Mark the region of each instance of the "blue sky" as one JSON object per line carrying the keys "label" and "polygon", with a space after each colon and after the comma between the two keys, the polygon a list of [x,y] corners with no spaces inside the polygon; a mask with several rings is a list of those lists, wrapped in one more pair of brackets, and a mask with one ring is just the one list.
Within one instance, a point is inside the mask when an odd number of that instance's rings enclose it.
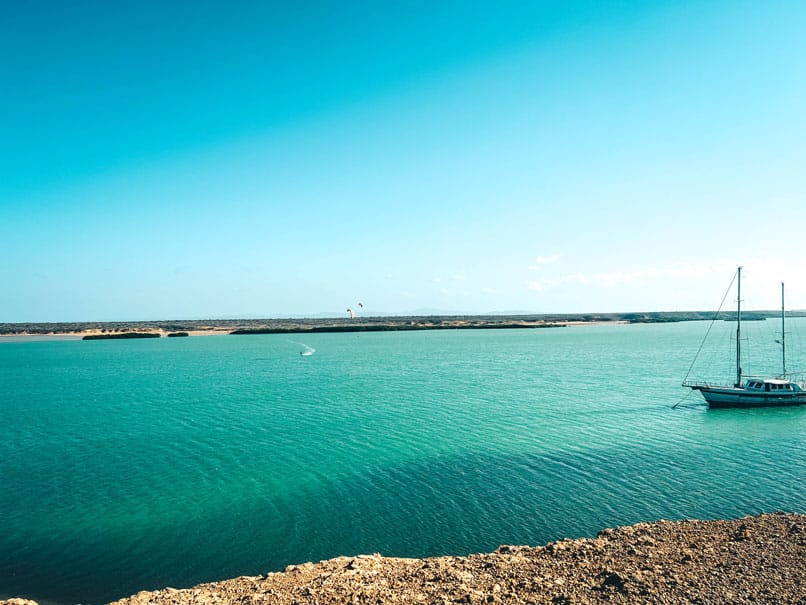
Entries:
{"label": "blue sky", "polygon": [[433,309],[470,313],[505,311],[564,312],[714,309],[738,263],[745,265],[744,300],[750,308],[775,308],[781,279],[787,282],[789,305],[806,309],[804,214],[806,200],[806,5],[800,2],[381,2],[5,3],[0,12],[0,321],[61,321],[341,314],[362,300],[366,315]]}

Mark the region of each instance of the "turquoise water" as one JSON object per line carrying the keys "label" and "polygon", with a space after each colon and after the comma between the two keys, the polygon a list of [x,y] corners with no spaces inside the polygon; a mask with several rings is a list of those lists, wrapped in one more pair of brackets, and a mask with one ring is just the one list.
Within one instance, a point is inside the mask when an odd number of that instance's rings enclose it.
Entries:
{"label": "turquoise water", "polygon": [[[707,410],[696,396],[670,410],[687,393],[679,386],[708,325],[702,322],[663,325],[595,326],[534,330],[490,330],[204,337],[129,341],[0,341],[0,597],[14,595],[61,603],[99,603],[146,589],[189,586],[199,582],[282,569],[286,564],[375,551],[389,556],[421,556],[489,551],[501,544],[539,544],[556,538],[592,535],[603,527],[661,518],[728,517],[779,510],[806,512],[806,407],[748,410]],[[704,350],[695,368],[698,377],[731,372],[731,324],[716,322],[712,335],[717,348]],[[775,344],[749,348],[748,366],[778,368]],[[771,329],[770,321],[746,325],[749,336]],[[316,349],[312,356],[301,357],[302,343]],[[793,351],[789,366],[806,365]],[[791,322],[794,334],[806,324]]]}

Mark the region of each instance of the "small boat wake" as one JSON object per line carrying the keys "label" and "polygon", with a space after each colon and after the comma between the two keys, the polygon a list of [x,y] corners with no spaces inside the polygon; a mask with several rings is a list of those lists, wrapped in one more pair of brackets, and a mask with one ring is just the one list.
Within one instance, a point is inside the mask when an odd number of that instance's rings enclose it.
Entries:
{"label": "small boat wake", "polygon": [[300,346],[304,349],[299,352],[300,356],[312,356],[315,352],[317,350],[304,343],[289,340],[287,341]]}

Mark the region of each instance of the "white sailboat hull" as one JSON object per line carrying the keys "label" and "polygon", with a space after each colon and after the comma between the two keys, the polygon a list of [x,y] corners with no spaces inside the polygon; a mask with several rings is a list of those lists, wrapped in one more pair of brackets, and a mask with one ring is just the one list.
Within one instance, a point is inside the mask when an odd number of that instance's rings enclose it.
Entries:
{"label": "white sailboat hull", "polygon": [[740,387],[717,387],[696,385],[690,388],[700,391],[710,408],[743,407],[756,407],[779,406],[806,404],[806,392],[801,391],[781,393],[756,392]]}

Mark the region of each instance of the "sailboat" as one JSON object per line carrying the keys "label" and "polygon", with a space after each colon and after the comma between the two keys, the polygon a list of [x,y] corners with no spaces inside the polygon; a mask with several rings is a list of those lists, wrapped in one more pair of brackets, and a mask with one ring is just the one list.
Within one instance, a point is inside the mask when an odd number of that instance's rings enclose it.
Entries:
{"label": "sailboat", "polygon": [[711,408],[733,408],[797,405],[806,403],[806,384],[787,379],[785,338],[784,283],[781,284],[781,340],[777,341],[782,347],[782,372],[780,376],[768,377],[744,376],[741,365],[741,267],[737,268],[737,284],[736,375],[734,385],[718,385],[705,382],[695,382],[684,379],[682,386],[699,391]]}

